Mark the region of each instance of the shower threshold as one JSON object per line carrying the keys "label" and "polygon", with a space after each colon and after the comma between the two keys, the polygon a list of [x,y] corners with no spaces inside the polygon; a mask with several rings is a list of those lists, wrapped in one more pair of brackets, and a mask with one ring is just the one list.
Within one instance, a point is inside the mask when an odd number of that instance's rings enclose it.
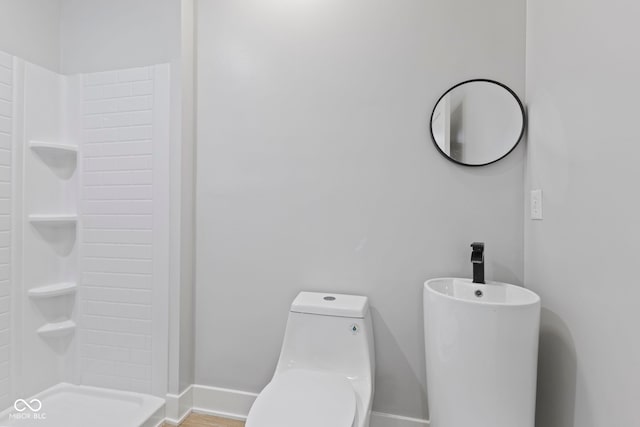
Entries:
{"label": "shower threshold", "polygon": [[164,419],[164,400],[158,397],[137,393],[61,383],[50,388],[28,399],[19,400],[11,407],[0,414],[0,427],[152,427],[156,427],[161,424]]}

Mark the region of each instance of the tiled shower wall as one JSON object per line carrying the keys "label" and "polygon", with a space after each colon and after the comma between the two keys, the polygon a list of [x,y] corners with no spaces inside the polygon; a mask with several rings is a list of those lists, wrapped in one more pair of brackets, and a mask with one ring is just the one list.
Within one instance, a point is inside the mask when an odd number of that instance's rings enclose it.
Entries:
{"label": "tiled shower wall", "polygon": [[10,258],[11,238],[11,176],[13,104],[12,100],[13,92],[13,57],[0,51],[0,408],[8,407],[10,403],[10,366],[10,302],[11,294],[10,290],[11,280]]}
{"label": "tiled shower wall", "polygon": [[156,66],[125,70],[84,75],[82,93],[82,171],[80,249],[80,350],[81,380],[83,384],[152,393],[154,333],[153,312],[154,290],[159,278],[154,276],[154,263],[163,262],[154,258],[154,245],[158,232],[166,234],[167,230],[154,230],[154,206],[158,206],[154,198],[154,162],[158,162],[156,148],[165,142],[154,139],[155,94]]}

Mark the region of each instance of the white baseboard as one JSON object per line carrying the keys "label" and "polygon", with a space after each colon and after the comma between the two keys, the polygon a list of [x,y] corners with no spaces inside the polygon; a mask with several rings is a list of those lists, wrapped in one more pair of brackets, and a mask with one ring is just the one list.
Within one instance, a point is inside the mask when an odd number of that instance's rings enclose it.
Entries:
{"label": "white baseboard", "polygon": [[414,418],[391,414],[377,412],[371,411],[370,427],[422,427],[429,426],[429,421],[427,420]]}
{"label": "white baseboard", "polygon": [[178,426],[185,420],[192,411],[193,403],[193,386],[190,386],[179,395],[168,394],[166,397],[166,422],[170,424]]}
{"label": "white baseboard", "polygon": [[245,420],[252,405],[257,397],[257,393],[252,393],[229,389],[220,388],[205,386],[193,385],[193,411],[195,412],[218,416],[232,419]]}
{"label": "white baseboard", "polygon": [[[235,390],[205,386],[193,385],[191,389],[192,393],[193,404],[192,408],[193,412],[233,419],[241,420],[245,421],[252,405],[258,394]],[[396,415],[376,412],[372,412],[371,415],[370,427],[425,427],[429,425],[428,421],[424,420]]]}

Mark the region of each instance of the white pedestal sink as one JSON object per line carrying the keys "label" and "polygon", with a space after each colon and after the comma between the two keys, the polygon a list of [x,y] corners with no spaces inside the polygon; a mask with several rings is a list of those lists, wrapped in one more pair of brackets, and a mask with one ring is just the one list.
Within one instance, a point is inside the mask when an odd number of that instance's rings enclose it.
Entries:
{"label": "white pedestal sink", "polygon": [[485,284],[474,284],[470,279],[440,278],[427,281],[424,286],[424,312],[428,399],[431,427],[534,427],[540,308],[540,298],[534,293],[522,287],[489,281]]}

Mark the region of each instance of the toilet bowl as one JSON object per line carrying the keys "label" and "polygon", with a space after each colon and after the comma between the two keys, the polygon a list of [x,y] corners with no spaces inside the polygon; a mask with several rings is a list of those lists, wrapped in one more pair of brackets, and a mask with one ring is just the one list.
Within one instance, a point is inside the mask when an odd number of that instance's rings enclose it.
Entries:
{"label": "toilet bowl", "polygon": [[256,399],[248,415],[245,427],[368,427],[374,388],[374,369],[373,334],[367,298],[362,296],[301,292],[291,305],[279,361],[273,378]]}

